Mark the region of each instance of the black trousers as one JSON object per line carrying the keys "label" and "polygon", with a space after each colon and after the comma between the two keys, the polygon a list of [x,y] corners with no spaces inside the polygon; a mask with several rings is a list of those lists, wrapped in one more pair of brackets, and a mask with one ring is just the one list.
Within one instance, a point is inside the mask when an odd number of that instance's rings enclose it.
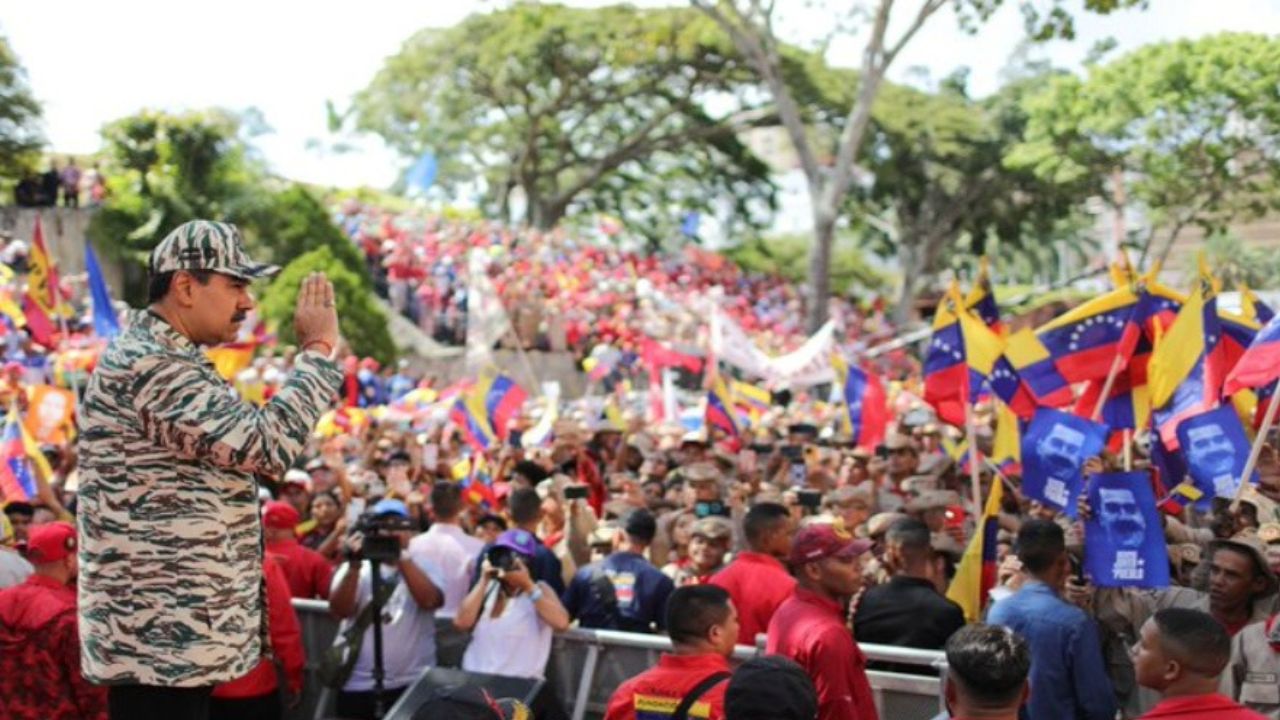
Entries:
{"label": "black trousers", "polygon": [[[336,702],[336,715],[344,720],[382,720],[375,712],[375,691],[369,691],[339,692]],[[394,704],[407,689],[407,687],[385,689],[383,693],[384,711],[389,711]]]}
{"label": "black trousers", "polygon": [[264,695],[247,698],[228,699],[212,698],[210,707],[209,720],[280,720],[283,716],[283,710],[280,695],[276,690]]}
{"label": "black trousers", "polygon": [[209,720],[212,687],[179,688],[139,685],[118,685],[108,687],[108,720],[152,720],[158,718],[169,720]]}

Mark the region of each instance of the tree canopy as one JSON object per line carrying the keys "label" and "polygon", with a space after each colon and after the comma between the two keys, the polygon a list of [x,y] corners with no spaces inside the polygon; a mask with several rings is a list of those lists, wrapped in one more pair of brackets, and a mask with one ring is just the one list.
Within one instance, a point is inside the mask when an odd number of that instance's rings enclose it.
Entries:
{"label": "tree canopy", "polygon": [[358,127],[377,133],[407,158],[432,150],[439,160],[439,183],[453,186],[482,177],[491,210],[505,218],[517,187],[527,203],[526,218],[535,226],[550,227],[570,211],[596,210],[626,216],[629,226],[653,236],[671,234],[687,211],[716,212],[737,223],[758,221],[774,202],[767,168],[739,139],[737,130],[764,119],[743,90],[756,81],[726,36],[699,12],[679,8],[639,9],[625,5],[588,9],[541,3],[519,3],[508,9],[471,16],[455,27],[416,32],[355,99],[353,107]]}
{"label": "tree canopy", "polygon": [[1273,140],[1280,135],[1280,88],[1275,73],[1280,64],[1280,39],[1259,34],[1224,33],[1196,39],[1148,45],[1106,64],[1089,68],[1087,79],[1071,75],[1055,78],[1042,92],[1029,97],[1026,104],[1029,120],[1025,139],[1006,159],[1011,167],[1030,169],[1051,182],[1076,182],[1086,178],[1119,178],[1105,197],[1126,198],[1148,212],[1152,230],[1143,244],[1144,259],[1150,250],[1163,262],[1183,228],[1196,225],[1211,235],[1238,219],[1259,216],[1280,207],[1280,153]]}
{"label": "tree canopy", "polygon": [[14,179],[33,168],[44,141],[39,125],[41,116],[41,106],[32,93],[26,79],[26,73],[7,40],[0,36],[0,179]]}

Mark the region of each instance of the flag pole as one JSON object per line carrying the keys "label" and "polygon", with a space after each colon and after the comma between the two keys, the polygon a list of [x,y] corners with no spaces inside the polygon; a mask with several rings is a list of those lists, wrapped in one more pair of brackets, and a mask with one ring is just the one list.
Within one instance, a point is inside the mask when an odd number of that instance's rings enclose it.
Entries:
{"label": "flag pole", "polygon": [[980,485],[980,454],[977,444],[975,420],[972,406],[966,402],[966,431],[970,457],[970,472],[973,497],[975,505],[975,511],[981,513],[983,506]]}
{"label": "flag pole", "polygon": [[1101,419],[1104,407],[1106,402],[1109,398],[1119,373],[1123,366],[1123,356],[1118,353],[1114,359],[1106,380],[1092,414],[1091,418],[1095,423]]}
{"label": "flag pole", "polygon": [[1265,414],[1253,443],[1230,509],[1234,513],[1238,508],[1249,479],[1253,473],[1270,430],[1274,423],[1277,413],[1280,408],[1280,397],[1275,393],[1280,393],[1280,380],[1277,380]]}
{"label": "flag pole", "polygon": [[1125,428],[1122,433],[1124,446],[1123,450],[1125,472],[1132,471],[1132,430]]}

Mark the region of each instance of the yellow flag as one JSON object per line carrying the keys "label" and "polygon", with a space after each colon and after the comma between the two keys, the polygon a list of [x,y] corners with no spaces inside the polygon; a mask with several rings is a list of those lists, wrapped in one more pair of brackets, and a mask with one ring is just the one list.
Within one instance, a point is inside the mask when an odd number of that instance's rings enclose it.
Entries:
{"label": "yellow flag", "polygon": [[977,531],[964,552],[946,596],[962,608],[966,621],[971,623],[979,621],[989,593],[995,582],[996,570],[996,545],[997,519],[1003,499],[1003,484],[997,477],[992,484]]}

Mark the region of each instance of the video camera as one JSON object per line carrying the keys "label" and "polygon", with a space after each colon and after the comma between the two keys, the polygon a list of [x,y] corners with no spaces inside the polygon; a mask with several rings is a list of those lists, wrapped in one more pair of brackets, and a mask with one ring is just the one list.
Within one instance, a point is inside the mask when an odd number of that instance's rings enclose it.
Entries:
{"label": "video camera", "polygon": [[400,540],[396,533],[407,531],[412,532],[416,529],[411,519],[391,513],[366,512],[358,516],[351,530],[352,534],[358,532],[363,535],[362,547],[359,556],[359,560],[370,560],[386,563],[394,563],[398,561],[401,551]]}
{"label": "video camera", "polygon": [[507,547],[493,546],[486,551],[486,559],[492,567],[500,571],[505,572],[515,569],[515,565],[518,557],[516,552]]}

